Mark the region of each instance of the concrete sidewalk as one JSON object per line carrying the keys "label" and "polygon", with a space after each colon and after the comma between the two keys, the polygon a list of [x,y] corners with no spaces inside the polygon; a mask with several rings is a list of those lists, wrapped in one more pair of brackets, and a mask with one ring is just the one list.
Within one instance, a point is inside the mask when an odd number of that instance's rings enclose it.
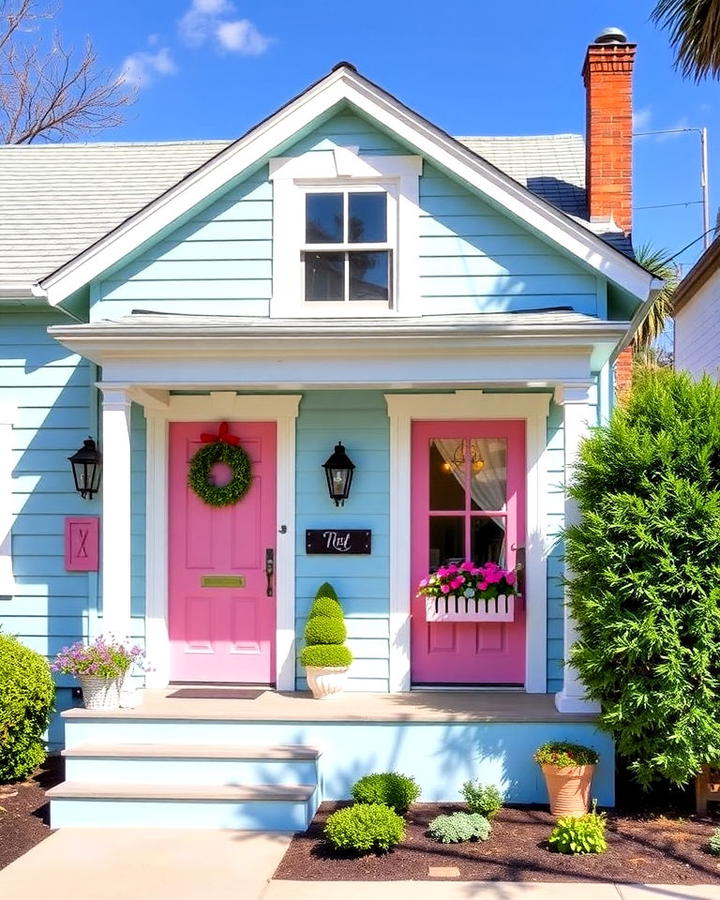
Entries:
{"label": "concrete sidewalk", "polygon": [[272,881],[261,895],[262,900],[337,900],[339,895],[345,900],[432,900],[534,900],[720,900],[720,886],[640,885],[626,885],[583,883],[536,883],[443,881],[439,882],[312,882]]}

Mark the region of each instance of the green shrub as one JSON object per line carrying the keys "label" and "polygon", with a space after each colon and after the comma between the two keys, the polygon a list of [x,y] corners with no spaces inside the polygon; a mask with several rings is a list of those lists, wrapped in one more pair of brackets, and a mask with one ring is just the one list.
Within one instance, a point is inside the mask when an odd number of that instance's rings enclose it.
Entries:
{"label": "green shrub", "polygon": [[324,831],[328,839],[335,849],[355,851],[360,853],[379,852],[387,852],[405,838],[405,823],[402,817],[387,806],[380,804],[359,804],[354,806],[342,809],[330,815],[327,820]]}
{"label": "green shrub", "polygon": [[597,764],[599,758],[597,751],[583,745],[561,741],[549,741],[538,747],[534,755],[535,761],[541,765],[552,765],[558,767],[573,767]]}
{"label": "green shrub", "polygon": [[596,813],[594,805],[593,811],[579,817],[570,816],[559,818],[548,839],[548,843],[552,851],[568,854],[601,853],[607,851],[607,844],[605,836],[605,815]]}
{"label": "green shrub", "polygon": [[48,663],[42,656],[22,644],[14,637],[0,634],[0,783],[18,780],[28,775],[45,760],[46,753],[42,737],[48,725],[54,702],[55,690]]}
{"label": "green shrub", "polygon": [[441,815],[432,820],[429,826],[430,836],[435,840],[442,843],[455,843],[473,840],[486,841],[490,834],[491,826],[487,818],[481,814],[457,812],[450,815]]}
{"label": "green shrub", "polygon": [[326,581],[318,590],[305,627],[306,646],[300,651],[300,662],[307,667],[347,667],[352,661],[352,653],[344,643],[347,633],[343,618],[343,611],[333,587]]}
{"label": "green shrub", "polygon": [[485,785],[477,781],[470,780],[464,783],[461,792],[471,812],[486,817],[491,817],[496,814],[498,810],[502,808],[505,798],[504,793],[494,785]]}
{"label": "green shrub", "polygon": [[404,815],[410,806],[420,795],[421,790],[414,778],[394,772],[368,774],[362,778],[353,785],[351,792],[353,799],[361,804],[385,804],[399,814]]}
{"label": "green shrub", "polygon": [[344,622],[340,620],[323,616],[317,616],[308,620],[305,631],[305,635],[308,645],[323,645],[342,644],[348,636]]}
{"label": "green shrub", "polygon": [[716,828],[710,838],[708,842],[707,848],[709,853],[716,856],[720,856],[720,828]]}
{"label": "green shrub", "polygon": [[352,654],[348,647],[341,645],[311,645],[302,649],[300,655],[300,660],[303,666],[308,667],[344,667],[349,666],[352,661]]}
{"label": "green shrub", "polygon": [[707,377],[695,383],[686,374],[660,369],[640,371],[629,397],[615,408],[608,424],[597,428],[582,445],[571,493],[581,510],[581,521],[566,531],[566,556],[573,575],[569,588],[570,607],[580,633],[570,659],[586,686],[588,696],[601,704],[600,725],[614,737],[617,751],[642,786],[663,778],[679,784],[686,783],[706,764],[716,764],[720,757],[720,724],[717,701],[720,678],[720,385]]}

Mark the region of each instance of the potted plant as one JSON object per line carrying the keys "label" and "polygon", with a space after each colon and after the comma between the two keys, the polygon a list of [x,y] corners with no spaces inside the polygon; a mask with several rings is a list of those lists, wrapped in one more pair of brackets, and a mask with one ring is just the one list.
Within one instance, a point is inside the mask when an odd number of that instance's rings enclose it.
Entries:
{"label": "potted plant", "polygon": [[52,667],[53,671],[73,676],[80,682],[85,708],[111,710],[118,709],[120,705],[120,690],[124,679],[135,661],[142,657],[144,651],[138,646],[130,647],[115,639],[99,636],[93,642],[86,644],[79,642],[64,648],[60,651]]}
{"label": "potted plant", "polygon": [[537,748],[534,757],[540,766],[544,776],[549,797],[551,813],[558,817],[585,815],[589,811],[592,780],[598,759],[598,753],[593,749],[582,745],[560,741],[549,741]]}
{"label": "potted plant", "polygon": [[426,621],[514,621],[514,601],[517,594],[517,577],[514,571],[505,569],[493,562],[477,565],[469,560],[459,564],[450,564],[430,573],[419,582],[417,596],[425,599],[426,611]]}
{"label": "potted plant", "polygon": [[305,629],[306,645],[301,652],[300,661],[305,667],[308,684],[315,699],[327,699],[343,692],[352,656],[351,652],[344,642],[347,635],[342,607],[339,602],[335,591],[329,583],[324,583],[317,592]]}

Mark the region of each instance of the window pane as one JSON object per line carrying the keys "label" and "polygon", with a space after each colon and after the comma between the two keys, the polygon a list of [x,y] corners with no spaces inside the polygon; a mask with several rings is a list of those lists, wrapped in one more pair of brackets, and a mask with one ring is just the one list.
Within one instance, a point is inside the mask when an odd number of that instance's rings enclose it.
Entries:
{"label": "window pane", "polygon": [[306,194],[306,243],[337,243],[343,241],[343,194],[339,193]]}
{"label": "window pane", "polygon": [[432,569],[445,565],[452,561],[461,562],[465,560],[464,541],[465,521],[464,517],[431,516],[429,522],[429,564]]}
{"label": "window pane", "polygon": [[464,487],[465,475],[463,461],[463,439],[435,439],[430,442],[429,483],[430,510],[465,510],[465,491]]}
{"label": "window pane", "polygon": [[350,300],[382,301],[387,302],[389,297],[389,252],[384,250],[379,252],[353,252],[349,253],[350,265]]}
{"label": "window pane", "polygon": [[471,440],[471,509],[476,510],[504,510],[506,505],[507,448],[505,439],[490,438]]}
{"label": "window pane", "polygon": [[305,260],[305,300],[310,301],[344,301],[344,253],[322,253],[306,252],[304,256]]}
{"label": "window pane", "polygon": [[492,561],[504,566],[505,559],[505,531],[506,523],[504,517],[473,517],[471,521],[471,555],[472,561],[479,565]]}
{"label": "window pane", "polygon": [[385,193],[349,193],[349,243],[384,243],[387,239],[387,202]]}

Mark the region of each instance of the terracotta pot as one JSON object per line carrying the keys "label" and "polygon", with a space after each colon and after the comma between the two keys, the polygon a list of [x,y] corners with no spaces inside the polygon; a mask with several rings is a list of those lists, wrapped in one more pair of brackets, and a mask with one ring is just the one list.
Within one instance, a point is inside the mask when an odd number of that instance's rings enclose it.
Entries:
{"label": "terracotta pot", "polygon": [[349,667],[318,667],[306,666],[306,673],[307,681],[315,699],[327,699],[343,693]]}
{"label": "terracotta pot", "polygon": [[544,764],[541,768],[545,779],[548,793],[551,813],[556,817],[569,816],[581,816],[589,811],[591,794],[591,785],[596,766],[590,765],[560,767]]}

